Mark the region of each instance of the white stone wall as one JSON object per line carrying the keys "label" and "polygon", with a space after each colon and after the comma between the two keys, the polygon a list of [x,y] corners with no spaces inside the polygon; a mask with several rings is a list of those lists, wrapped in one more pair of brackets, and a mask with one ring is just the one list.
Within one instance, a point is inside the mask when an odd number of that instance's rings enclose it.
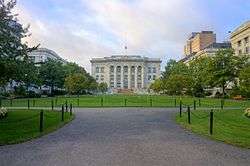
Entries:
{"label": "white stone wall", "polygon": [[[137,59],[134,61],[128,58],[127,56],[127,61],[123,59],[120,60],[116,58],[114,61],[110,60],[110,59],[106,61],[102,59],[102,60],[95,59],[91,61],[92,65],[91,73],[98,83],[105,82],[108,84],[109,88],[114,90],[117,89],[127,89],[140,90],[147,89],[152,82],[156,79],[160,77],[161,72],[160,71],[160,65],[161,61],[147,61],[143,59],[141,61]],[[110,68],[112,65],[114,68],[114,72],[111,73]]]}

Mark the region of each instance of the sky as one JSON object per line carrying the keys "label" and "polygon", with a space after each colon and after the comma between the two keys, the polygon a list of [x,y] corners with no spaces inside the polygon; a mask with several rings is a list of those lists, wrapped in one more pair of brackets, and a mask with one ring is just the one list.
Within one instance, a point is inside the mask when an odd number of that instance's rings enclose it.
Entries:
{"label": "sky", "polygon": [[[239,25],[250,19],[250,0],[17,0],[17,6],[14,12],[19,14],[18,18],[21,23],[25,25],[30,25],[30,32],[31,36],[25,39],[31,47],[39,44],[43,47],[51,49],[58,53],[61,57],[69,61],[74,62],[84,67],[89,71],[91,67],[90,60],[92,58],[103,57],[120,54],[128,54],[159,58],[163,61],[162,66],[170,59],[180,60],[183,56],[183,47],[187,38],[191,32],[206,30],[211,30],[215,32],[217,36],[217,41],[221,42],[229,39],[229,31],[233,31]],[[129,47],[126,53],[124,46]]]}

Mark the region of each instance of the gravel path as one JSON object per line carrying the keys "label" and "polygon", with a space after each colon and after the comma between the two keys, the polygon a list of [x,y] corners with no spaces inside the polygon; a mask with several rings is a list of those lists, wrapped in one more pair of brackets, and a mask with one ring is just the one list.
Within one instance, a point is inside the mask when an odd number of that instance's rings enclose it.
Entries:
{"label": "gravel path", "polygon": [[104,108],[100,109],[92,108],[90,109],[80,109],[76,111],[76,120],[55,132],[32,141],[16,145],[4,146],[0,147],[0,166],[11,166],[13,165],[20,166],[87,166],[151,166],[160,165],[165,166],[182,165],[189,166],[211,165],[213,166],[220,165],[233,166],[250,165],[250,149],[243,149],[224,144],[219,142],[208,140],[190,133],[184,130],[173,122],[173,118],[176,110],[159,108]]}

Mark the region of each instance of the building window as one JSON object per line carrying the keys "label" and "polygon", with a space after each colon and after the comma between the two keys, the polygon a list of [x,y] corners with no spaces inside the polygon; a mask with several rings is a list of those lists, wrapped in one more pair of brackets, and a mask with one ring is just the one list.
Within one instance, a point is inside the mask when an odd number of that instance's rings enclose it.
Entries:
{"label": "building window", "polygon": [[148,75],[148,80],[149,82],[152,78],[151,75]]}
{"label": "building window", "polygon": [[110,66],[110,73],[113,73],[114,71],[114,66]]}
{"label": "building window", "polygon": [[134,73],[135,73],[135,66],[132,66],[131,68],[131,72]]}
{"label": "building window", "polygon": [[156,80],[156,75],[153,75],[153,80]]}
{"label": "building window", "polygon": [[249,43],[249,37],[246,37],[244,38],[245,44]]}
{"label": "building window", "polygon": [[240,50],[239,49],[238,54],[242,54],[242,50]]}
{"label": "building window", "polygon": [[156,73],[156,67],[153,67],[153,73]]}
{"label": "building window", "polygon": [[99,67],[96,67],[96,73],[99,73]]}
{"label": "building window", "polygon": [[101,67],[101,73],[104,73],[104,67]]}
{"label": "building window", "polygon": [[138,73],[140,73],[142,71],[142,67],[140,66],[138,66],[137,71],[138,69]]}
{"label": "building window", "polygon": [[110,75],[110,81],[114,81],[114,75]]}
{"label": "building window", "polygon": [[101,75],[101,81],[104,81],[104,75]]}
{"label": "building window", "polygon": [[246,46],[245,51],[246,54],[250,53],[249,51],[249,47],[247,47]]}
{"label": "building window", "polygon": [[241,41],[242,40],[238,41],[238,47],[242,46],[241,45]]}
{"label": "building window", "polygon": [[110,82],[110,87],[113,88],[114,88],[114,82]]}
{"label": "building window", "polygon": [[151,67],[148,67],[148,73],[151,73]]}
{"label": "building window", "polygon": [[117,66],[117,69],[116,69],[119,74],[121,71],[121,66]]}
{"label": "building window", "polygon": [[124,73],[128,73],[128,66],[124,66]]}
{"label": "building window", "polygon": [[96,81],[100,80],[99,79],[99,75],[96,75]]}

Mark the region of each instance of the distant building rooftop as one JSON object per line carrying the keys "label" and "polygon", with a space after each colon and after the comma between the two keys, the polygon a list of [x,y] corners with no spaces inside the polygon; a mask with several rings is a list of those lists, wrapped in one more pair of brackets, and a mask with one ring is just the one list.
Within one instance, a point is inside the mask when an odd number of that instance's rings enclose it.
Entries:
{"label": "distant building rooftop", "polygon": [[94,62],[104,62],[119,61],[134,61],[139,62],[137,61],[148,62],[157,62],[161,63],[162,61],[158,58],[153,58],[143,57],[139,55],[113,55],[109,57],[99,58],[92,58],[91,60],[92,64]]}

